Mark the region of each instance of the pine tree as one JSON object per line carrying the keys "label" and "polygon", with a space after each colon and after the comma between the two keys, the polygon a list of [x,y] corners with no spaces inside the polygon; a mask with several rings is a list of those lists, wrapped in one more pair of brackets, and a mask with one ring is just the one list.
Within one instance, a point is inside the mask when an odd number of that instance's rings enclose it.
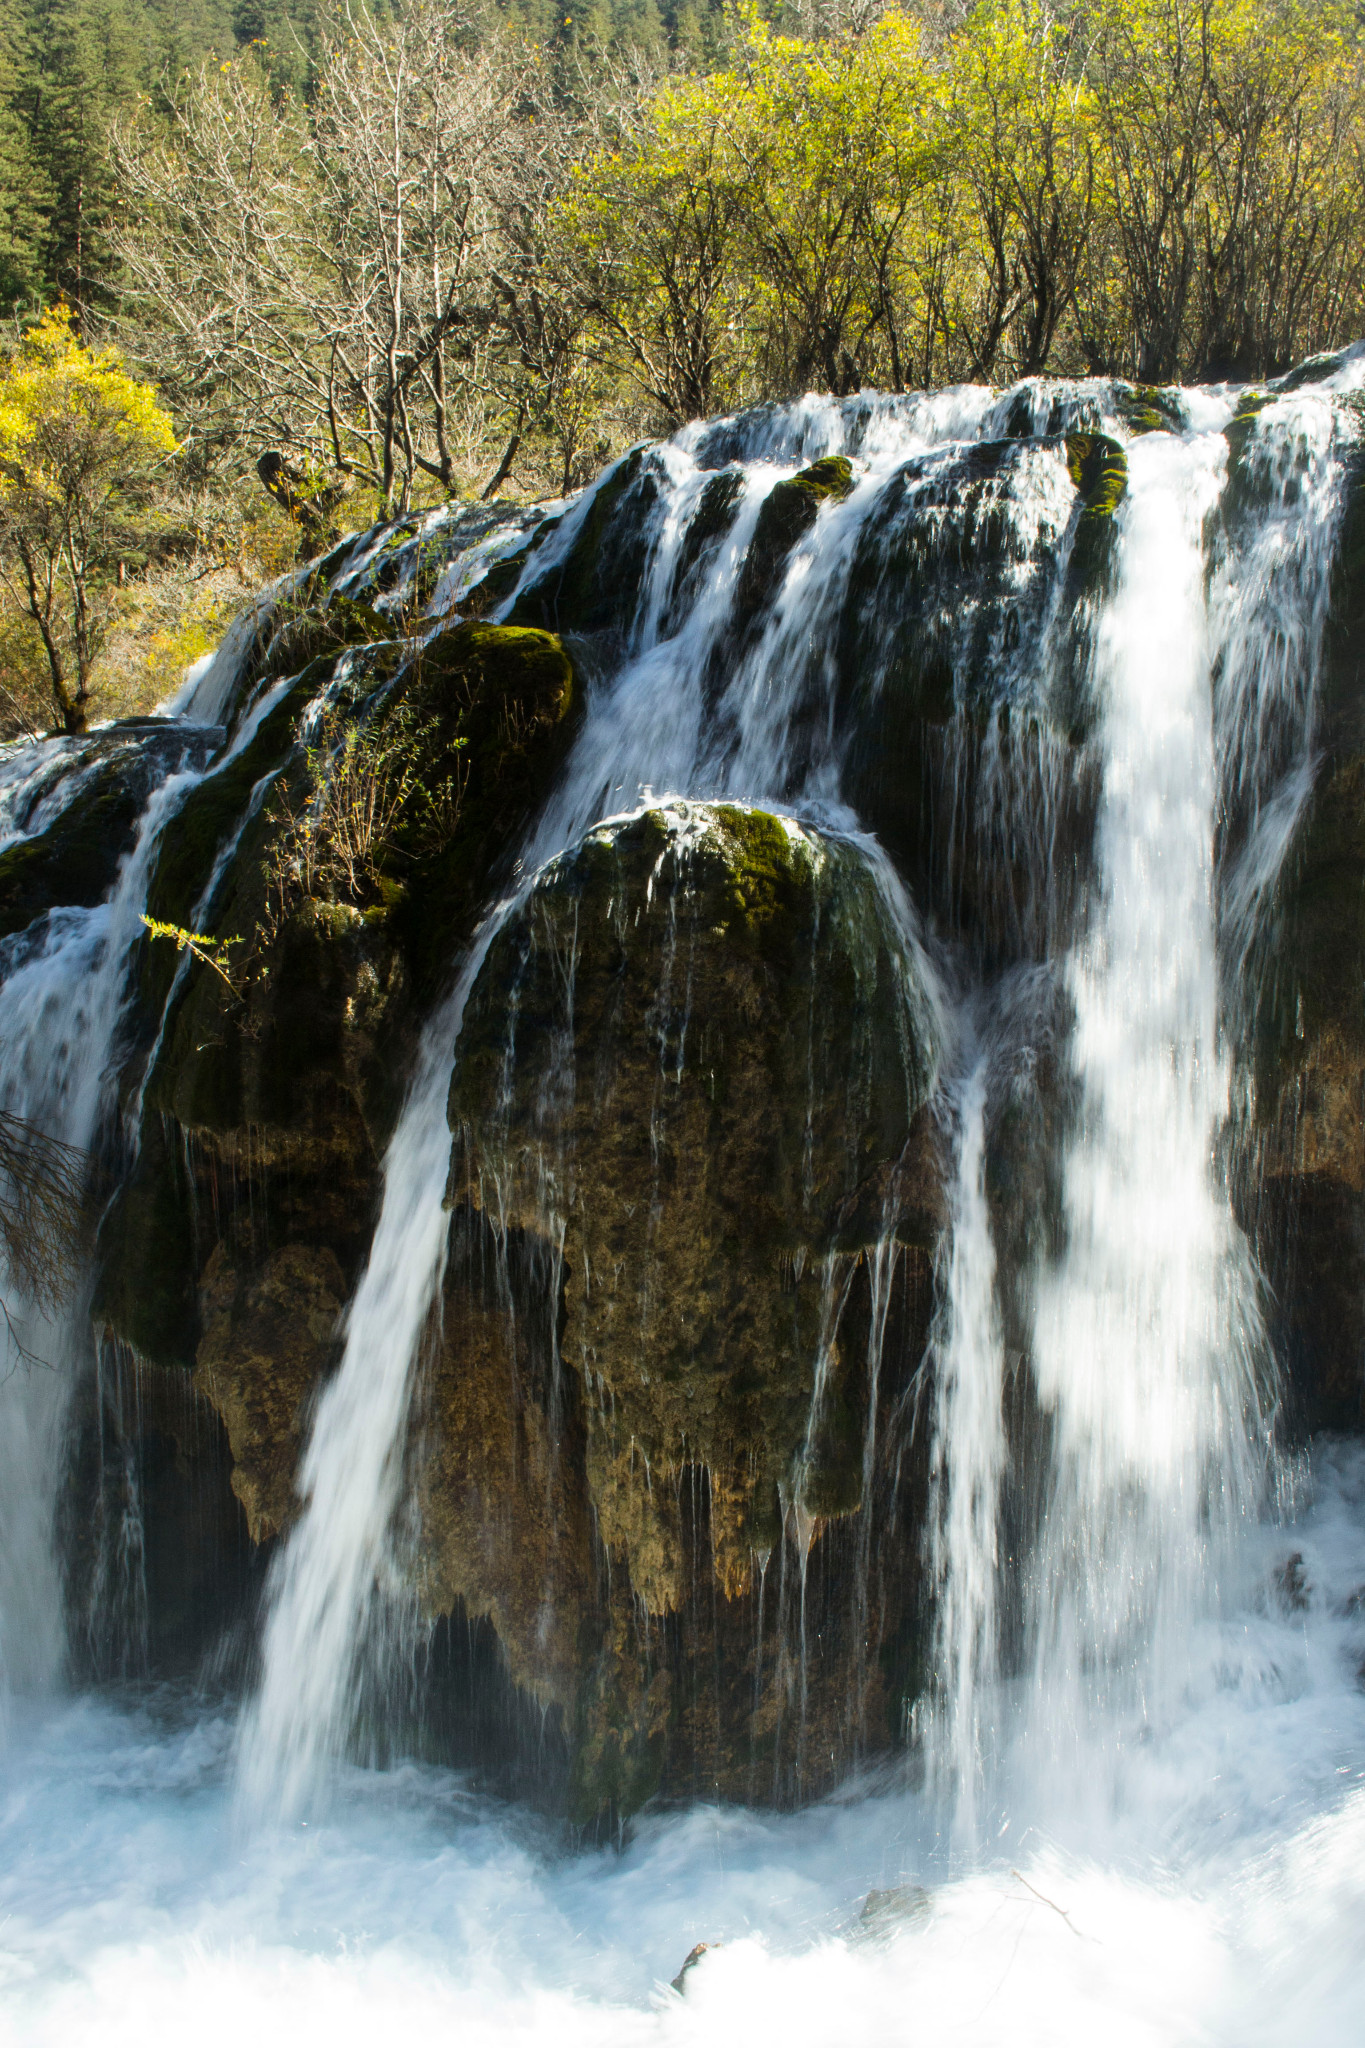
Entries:
{"label": "pine tree", "polygon": [[42,232],[52,198],[34,157],[20,102],[21,82],[31,71],[32,57],[26,23],[11,0],[0,0],[0,308],[8,310],[33,297],[40,286]]}

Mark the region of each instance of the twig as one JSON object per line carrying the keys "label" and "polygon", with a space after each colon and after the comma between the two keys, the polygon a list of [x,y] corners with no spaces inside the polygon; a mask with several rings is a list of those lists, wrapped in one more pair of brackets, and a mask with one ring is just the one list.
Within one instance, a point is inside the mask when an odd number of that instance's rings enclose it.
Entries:
{"label": "twig", "polygon": [[1091,1940],[1095,1938],[1084,1935],[1074,1925],[1068,1912],[1039,1891],[1017,1869],[1011,1868],[1010,1874],[1030,1892],[1035,1898],[1055,1912],[1064,1920],[1075,1937],[1082,1940]]}
{"label": "twig", "polygon": [[191,956],[212,969],[239,1001],[244,1000],[219,956],[226,948],[242,942],[238,936],[219,939],[207,934],[193,933],[184,928],[144,915],[140,919],[153,938],[168,938],[174,941],[177,951],[188,951]]}

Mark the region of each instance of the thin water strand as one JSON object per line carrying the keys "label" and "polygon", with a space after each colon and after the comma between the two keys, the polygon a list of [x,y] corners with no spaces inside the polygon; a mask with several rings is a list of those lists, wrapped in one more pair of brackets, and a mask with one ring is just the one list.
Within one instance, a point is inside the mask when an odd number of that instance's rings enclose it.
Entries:
{"label": "thin water strand", "polygon": [[998,1516],[1006,1450],[1003,1417],[1004,1348],[996,1296],[996,1259],[985,1186],[988,1055],[975,1059],[956,1104],[958,1134],[950,1213],[950,1248],[937,1335],[931,1346],[936,1384],[928,1527],[928,1560],[937,1596],[933,1656],[937,1694],[925,1736],[930,1788],[951,1807],[957,1839],[974,1848],[979,1804],[991,1757],[986,1724],[998,1662]]}

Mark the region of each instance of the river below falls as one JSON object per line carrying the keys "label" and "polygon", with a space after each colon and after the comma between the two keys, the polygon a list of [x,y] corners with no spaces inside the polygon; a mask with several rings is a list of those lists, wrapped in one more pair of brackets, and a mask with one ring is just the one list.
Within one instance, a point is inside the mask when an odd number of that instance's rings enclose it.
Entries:
{"label": "river below falls", "polygon": [[[998,1786],[980,1850],[949,1849],[924,1801],[899,1782],[849,1788],[841,1798],[791,1816],[703,1806],[641,1818],[624,1847],[573,1851],[542,1818],[474,1793],[459,1774],[414,1765],[345,1774],[324,1820],[243,1832],[233,1812],[234,1709],[178,1694],[88,1696],[12,1710],[0,1771],[0,2038],[35,2044],[345,2044],[686,2042],[1091,2044],[1305,2044],[1356,2048],[1365,1989],[1365,1444],[1317,1445],[1296,1520],[1255,1535],[1247,1604],[1200,1634],[1185,1703],[1165,1726],[1110,1730],[1108,1754],[1071,1784]],[[715,1943],[676,1994],[668,1985],[695,1942]]]}

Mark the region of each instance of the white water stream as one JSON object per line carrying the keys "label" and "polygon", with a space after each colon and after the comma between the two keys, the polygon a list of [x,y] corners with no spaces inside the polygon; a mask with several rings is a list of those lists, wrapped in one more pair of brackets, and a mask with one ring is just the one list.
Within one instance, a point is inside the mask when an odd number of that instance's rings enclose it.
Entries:
{"label": "white water stream", "polygon": [[[261,1690],[245,1722],[193,1695],[34,1701],[62,1662],[61,1602],[50,1527],[68,1363],[55,1336],[50,1379],[25,1370],[0,1383],[0,1638],[12,1701],[0,1772],[0,2036],[28,2042],[370,2042],[378,2034],[474,2042],[898,2042],[1348,2048],[1365,2004],[1365,1450],[1324,1442],[1297,1477],[1298,1525],[1262,1521],[1266,1441],[1257,1283],[1219,1178],[1230,1064],[1221,1036],[1214,859],[1220,780],[1231,772],[1252,823],[1221,909],[1237,973],[1306,789],[1335,474],[1320,395],[1281,402],[1316,452],[1311,489],[1278,490],[1251,551],[1205,580],[1203,522],[1223,473],[1220,400],[1184,434],[1134,442],[1113,587],[1094,644],[1103,771],[1094,902],[1067,966],[1079,1106],[1065,1161],[1065,1252],[1038,1273],[1030,1373],[1051,1456],[1026,1581],[1028,1652],[1019,1678],[1000,1677],[1000,1493],[1012,1476],[1001,1407],[1007,1372],[986,1176],[987,1063],[959,1079],[951,1240],[937,1341],[935,1508],[927,1560],[939,1587],[935,1769],[924,1794],[886,1778],[787,1818],[706,1808],[644,1820],[626,1851],[571,1855],[547,1823],[473,1794],[457,1774],[411,1765],[373,1774],[345,1762],[364,1630],[386,1595],[412,1374],[443,1269],[448,1091],[464,997],[493,930],[538,869],[597,819],[664,792],[822,805],[842,825],[833,733],[795,773],[789,717],[876,490],[913,453],[990,432],[991,396],[970,392],[878,410],[856,449],[855,490],[798,545],[766,629],[710,705],[702,687],[765,490],[800,463],[844,445],[845,413],[808,403],[751,430],[740,513],[681,622],[666,625],[666,601],[689,507],[705,484],[696,432],[663,451],[669,483],[630,660],[596,691],[562,783],[526,845],[514,894],[493,915],[429,1031],[386,1162],[383,1213],[299,1476],[307,1506],[276,1570]],[[83,1145],[111,1112],[109,1061],[155,833],[181,793],[172,779],[156,795],[109,904],[56,914],[0,991],[5,1103]],[[715,1942],[676,1995],[665,1986],[695,1941]],[[210,678],[215,715],[232,699],[226,668]]]}
{"label": "white water stream", "polygon": [[[141,932],[140,916],[161,828],[198,776],[173,773],[153,795],[108,901],[93,908],[53,911],[42,927],[18,940],[19,954],[0,990],[0,1106],[64,1144],[86,1153],[114,1111],[111,1060],[124,1003],[127,955]],[[60,1675],[65,1647],[62,1589],[53,1527],[64,1420],[73,1377],[90,1348],[87,1292],[55,1313],[30,1302],[0,1263],[0,1283],[9,1313],[0,1326],[0,1713],[12,1696],[48,1691]]]}
{"label": "white water stream", "polygon": [[[1202,525],[1222,483],[1225,443],[1217,431],[1180,440],[1151,435],[1131,447],[1129,495],[1121,508],[1118,586],[1101,619],[1095,661],[1102,700],[1104,785],[1098,836],[1100,900],[1069,972],[1083,1105],[1065,1169],[1066,1256],[1039,1288],[1034,1361],[1038,1395],[1053,1434],[1051,1490],[1032,1574],[1033,1679],[1026,1731],[1044,1778],[1063,1777],[1135,1713],[1159,1714],[1182,1681],[1191,1625],[1216,1594],[1235,1528],[1256,1510],[1258,1332],[1254,1277],[1216,1169],[1215,1146],[1228,1109],[1228,1068],[1220,1046],[1213,892],[1214,762],[1209,647],[1204,608]],[[1104,1792],[1087,1772],[1086,1793]]]}

